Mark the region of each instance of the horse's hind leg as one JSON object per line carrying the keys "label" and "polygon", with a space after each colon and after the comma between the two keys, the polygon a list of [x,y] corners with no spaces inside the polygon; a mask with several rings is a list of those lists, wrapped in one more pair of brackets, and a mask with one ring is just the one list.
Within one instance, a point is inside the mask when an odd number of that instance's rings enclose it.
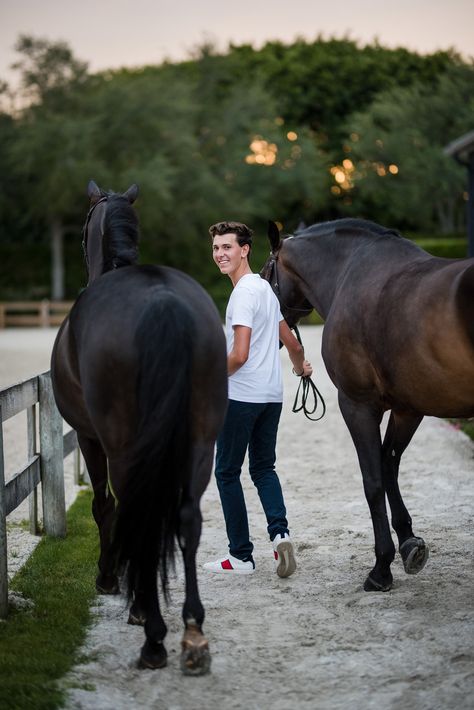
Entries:
{"label": "horse's hind leg", "polygon": [[101,444],[97,441],[78,434],[78,442],[86,463],[87,468],[91,481],[94,493],[92,508],[93,515],[99,530],[100,546],[100,554],[98,563],[99,573],[96,579],[96,587],[98,592],[105,594],[119,594],[118,580],[114,570],[113,562],[109,554],[112,524],[115,506],[115,502],[108,488],[107,459]]}
{"label": "horse's hind leg", "polygon": [[183,618],[185,629],[182,641],[181,668],[182,672],[187,675],[203,675],[209,671],[211,660],[208,643],[202,631],[205,613],[199,594],[196,569],[196,555],[201,534],[202,520],[199,504],[202,493],[208,482],[212,466],[213,447],[205,447],[194,466],[192,484],[183,497],[179,513],[179,542],[183,557],[185,572],[185,601],[183,607]]}
{"label": "horse's hind leg", "polygon": [[395,555],[395,547],[392,540],[387,515],[385,499],[385,491],[382,478],[382,466],[380,424],[382,412],[372,406],[354,402],[339,391],[339,402],[340,408],[353,440],[356,448],[363,479],[364,489],[372,520],[375,540],[376,563],[365,581],[364,586],[364,591],[387,591],[391,588],[393,580],[390,567]]}
{"label": "horse's hind leg", "polygon": [[157,669],[166,666],[167,662],[167,653],[163,642],[167,633],[167,627],[162,617],[159,605],[157,583],[157,570],[150,569],[146,574],[142,574],[138,581],[140,591],[141,603],[141,607],[146,618],[144,625],[146,640],[141,650],[139,662],[139,667],[149,669]]}
{"label": "horse's hind leg", "polygon": [[424,567],[429,555],[429,551],[423,539],[414,535],[412,528],[412,520],[403,500],[399,489],[398,476],[401,457],[412,438],[422,420],[422,415],[400,414],[392,412],[389,421],[385,435],[382,449],[383,477],[386,491],[392,514],[392,525],[398,537],[399,549],[404,565],[405,571],[409,574],[416,574]]}

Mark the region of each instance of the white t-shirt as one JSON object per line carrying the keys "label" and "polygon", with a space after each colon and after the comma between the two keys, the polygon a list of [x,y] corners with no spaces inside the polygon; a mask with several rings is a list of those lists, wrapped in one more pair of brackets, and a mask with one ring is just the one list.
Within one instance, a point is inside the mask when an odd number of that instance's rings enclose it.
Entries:
{"label": "white t-shirt", "polygon": [[283,320],[280,310],[279,303],[268,282],[256,274],[245,274],[238,282],[231,294],[226,311],[226,333],[228,354],[232,349],[234,340],[233,327],[239,325],[246,326],[252,329],[248,361],[235,373],[229,377],[229,399],[245,402],[260,403],[283,402],[283,390],[279,349],[279,321]]}

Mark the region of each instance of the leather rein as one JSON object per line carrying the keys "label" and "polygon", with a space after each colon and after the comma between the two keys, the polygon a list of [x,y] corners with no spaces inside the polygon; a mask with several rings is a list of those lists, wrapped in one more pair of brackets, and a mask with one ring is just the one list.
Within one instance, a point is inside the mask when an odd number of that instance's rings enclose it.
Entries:
{"label": "leather rein", "polygon": [[[303,411],[305,417],[312,421],[318,421],[323,418],[326,412],[326,405],[323,397],[310,376],[300,376],[300,381],[296,393],[292,409],[292,412],[296,413]],[[277,297],[280,305],[286,310],[302,313],[306,313],[313,308],[308,300],[308,307],[302,308],[289,306],[282,302],[277,267],[278,256],[271,251],[270,260],[270,270],[268,280],[272,289]],[[298,327],[295,325],[290,327],[294,332],[297,339],[304,352],[304,348]],[[320,415],[316,417],[310,416],[316,413],[320,402],[323,410]],[[313,407],[309,408],[308,402],[311,397],[313,401],[312,406]],[[272,274],[276,276],[272,283]]]}

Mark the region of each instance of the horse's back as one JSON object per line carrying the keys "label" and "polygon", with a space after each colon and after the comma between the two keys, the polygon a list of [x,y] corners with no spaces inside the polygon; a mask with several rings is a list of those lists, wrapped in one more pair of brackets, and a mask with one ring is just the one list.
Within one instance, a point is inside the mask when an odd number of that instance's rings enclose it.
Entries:
{"label": "horse's back", "polygon": [[[74,428],[85,426],[87,434],[91,430],[90,421],[98,438],[124,442],[133,436],[134,423],[137,416],[137,383],[144,369],[143,354],[146,348],[149,363],[164,354],[180,332],[184,332],[183,348],[192,349],[193,371],[189,387],[198,405],[212,410],[210,398],[215,388],[216,409],[224,409],[226,397],[225,341],[219,316],[211,298],[194,279],[172,268],[153,266],[129,266],[105,273],[82,292],[70,313],[67,327],[58,339],[55,367],[59,398],[62,390],[76,386],[80,415],[76,416],[70,395],[65,397],[67,410],[61,412]],[[174,376],[180,377],[180,358],[175,353]],[[168,326],[164,331],[160,326],[166,317]],[[109,420],[114,422],[113,428],[106,425]]]}
{"label": "horse's back", "polygon": [[[380,397],[388,408],[406,408],[437,416],[471,416],[474,412],[474,266],[473,260],[455,260],[434,258],[424,252],[400,251],[399,255],[392,245],[394,259],[381,258],[379,263],[373,253],[371,268],[360,261],[346,276],[346,288],[340,289],[326,324],[325,349],[331,367],[347,389],[357,392],[359,397]],[[341,342],[352,343],[345,352],[340,346]]]}

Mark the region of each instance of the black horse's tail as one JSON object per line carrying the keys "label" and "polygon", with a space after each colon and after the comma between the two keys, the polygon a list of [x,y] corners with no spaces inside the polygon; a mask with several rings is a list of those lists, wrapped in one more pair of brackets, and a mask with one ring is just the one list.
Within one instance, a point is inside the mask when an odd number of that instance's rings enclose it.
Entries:
{"label": "black horse's tail", "polygon": [[161,286],[143,313],[136,331],[135,342],[139,363],[137,383],[137,436],[129,462],[125,483],[120,491],[111,549],[115,556],[118,574],[126,573],[129,598],[137,588],[159,570],[164,594],[167,595],[168,569],[174,562],[175,539],[178,527],[178,511],[182,487],[190,474],[191,458],[190,404],[193,351],[193,323],[187,305],[170,291]]}

